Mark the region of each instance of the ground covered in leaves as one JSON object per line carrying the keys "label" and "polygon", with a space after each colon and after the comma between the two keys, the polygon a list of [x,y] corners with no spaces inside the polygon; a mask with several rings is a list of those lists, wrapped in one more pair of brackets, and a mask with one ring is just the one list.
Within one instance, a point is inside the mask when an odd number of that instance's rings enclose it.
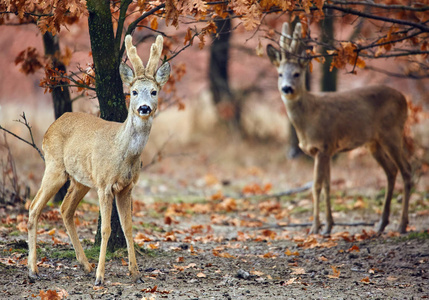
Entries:
{"label": "ground covered in leaves", "polygon": [[[356,160],[340,159],[335,163],[332,185],[332,200],[336,224],[331,236],[308,235],[311,212],[311,194],[307,187],[312,174],[312,162],[305,159],[297,162],[281,161],[271,155],[272,163],[269,157],[262,157],[262,163],[236,160],[234,167],[220,167],[217,161],[225,161],[221,156],[209,163],[206,157],[182,159],[183,166],[165,159],[143,173],[134,193],[133,212],[134,234],[142,283],[132,283],[128,275],[126,250],[110,253],[106,263],[105,283],[103,287],[94,287],[95,274],[86,275],[77,265],[73,250],[61,219],[58,206],[52,205],[45,209],[40,222],[38,238],[38,262],[41,280],[31,284],[27,278],[27,253],[26,236],[27,212],[24,203],[0,208],[0,299],[264,299],[416,299],[429,298],[429,202],[426,187],[419,185],[411,200],[409,233],[400,236],[395,231],[399,219],[401,200],[399,183],[392,206],[391,223],[383,235],[377,237],[371,224],[379,218],[383,198],[384,174],[364,157]],[[99,252],[92,246],[98,215],[96,193],[90,192],[78,209],[75,219],[80,237],[90,261],[96,266]]]}

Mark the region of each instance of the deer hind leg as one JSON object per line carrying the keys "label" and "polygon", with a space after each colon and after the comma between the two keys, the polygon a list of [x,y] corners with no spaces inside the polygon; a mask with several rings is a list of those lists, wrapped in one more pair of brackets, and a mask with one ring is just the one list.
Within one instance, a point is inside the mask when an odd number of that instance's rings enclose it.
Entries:
{"label": "deer hind leg", "polygon": [[387,179],[387,188],[385,194],[384,205],[382,215],[380,220],[376,228],[378,233],[382,233],[389,222],[389,218],[391,201],[392,197],[398,169],[393,161],[381,147],[378,143],[373,143],[375,144],[370,145],[370,150],[372,155],[380,165],[383,169],[386,175]]}
{"label": "deer hind leg", "polygon": [[404,187],[402,205],[402,211],[401,218],[398,230],[401,233],[406,233],[406,229],[408,224],[408,208],[412,185],[411,170],[411,166],[408,161],[402,147],[403,147],[402,140],[402,135],[395,138],[397,139],[391,139],[386,141],[384,146],[385,150],[394,162],[401,173],[403,180]]}
{"label": "deer hind leg", "polygon": [[134,243],[132,233],[132,224],[131,201],[131,188],[128,188],[117,195],[116,202],[121,225],[123,231],[126,239],[128,253],[129,267],[130,274],[134,282],[140,280],[139,273],[137,266],[134,247]]}
{"label": "deer hind leg", "polygon": [[70,181],[70,186],[65,197],[61,206],[61,212],[64,223],[75,250],[77,260],[81,265],[86,273],[89,273],[93,270],[87,259],[84,252],[81,244],[78,237],[74,220],[74,214],[78,205],[85,195],[86,195],[90,188],[83,185],[77,182],[73,178]]}
{"label": "deer hind leg", "polygon": [[321,225],[320,222],[319,211],[320,213],[320,198],[321,192],[323,187],[325,199],[327,204],[326,211],[327,222],[326,227],[324,231],[326,234],[330,232],[334,223],[332,218],[329,200],[329,172],[330,157],[326,154],[319,152],[315,155],[314,172],[314,177],[312,193],[313,193],[313,222],[312,226],[310,230],[310,234],[314,234],[318,233]]}
{"label": "deer hind leg", "polygon": [[34,280],[38,278],[38,269],[36,264],[37,256],[36,252],[37,232],[37,225],[41,212],[47,203],[59,190],[63,186],[67,180],[67,176],[63,168],[59,168],[57,165],[47,162],[45,171],[40,188],[32,202],[29,209],[28,230],[28,248],[29,246],[28,264],[29,276],[30,280]]}
{"label": "deer hind leg", "polygon": [[113,194],[109,191],[103,189],[99,189],[98,192],[100,206],[101,220],[101,241],[99,259],[98,265],[96,273],[96,278],[95,285],[98,286],[102,285],[104,281],[105,265],[105,261],[107,245],[111,232],[111,225],[110,227],[112,207]]}

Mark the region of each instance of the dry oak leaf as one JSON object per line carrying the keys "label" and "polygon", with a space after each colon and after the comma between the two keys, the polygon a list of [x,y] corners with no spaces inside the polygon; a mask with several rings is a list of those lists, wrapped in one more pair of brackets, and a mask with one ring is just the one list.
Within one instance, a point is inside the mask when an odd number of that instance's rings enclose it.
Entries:
{"label": "dry oak leaf", "polygon": [[290,256],[299,256],[299,252],[298,251],[292,252],[291,251],[288,247],[285,252],[284,251],[285,255]]}
{"label": "dry oak leaf", "polygon": [[328,275],[329,278],[339,278],[340,276],[340,272],[341,274],[340,270],[338,270],[336,266],[331,266],[333,273],[332,275]]}
{"label": "dry oak leaf", "polygon": [[227,252],[220,252],[216,250],[212,250],[213,255],[218,257],[229,258],[233,258],[235,259],[236,257],[232,255]]}
{"label": "dry oak leaf", "polygon": [[60,300],[64,298],[62,297],[67,297],[67,295],[65,295],[54,290],[47,290],[46,292],[42,290],[41,290],[38,296],[40,296],[41,300]]}
{"label": "dry oak leaf", "polygon": [[250,272],[252,275],[261,276],[265,274],[266,273],[264,273],[260,271],[250,271]]}
{"label": "dry oak leaf", "polygon": [[293,271],[292,271],[291,275],[299,275],[306,274],[305,269],[303,268],[292,268]]}
{"label": "dry oak leaf", "polygon": [[362,279],[359,281],[366,284],[370,284],[371,282],[369,278],[370,277],[366,277]]}
{"label": "dry oak leaf", "polygon": [[347,250],[349,252],[360,252],[360,248],[356,245],[354,245]]}

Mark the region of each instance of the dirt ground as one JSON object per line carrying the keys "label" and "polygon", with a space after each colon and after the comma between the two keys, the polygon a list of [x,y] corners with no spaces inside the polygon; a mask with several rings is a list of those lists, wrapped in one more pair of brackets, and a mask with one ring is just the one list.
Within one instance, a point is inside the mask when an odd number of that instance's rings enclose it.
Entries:
{"label": "dirt ground", "polygon": [[[94,286],[95,274],[86,275],[78,266],[57,206],[51,205],[45,209],[39,226],[38,243],[38,262],[41,280],[31,284],[27,278],[26,211],[23,204],[2,207],[0,211],[0,299],[162,299],[429,299],[429,207],[427,183],[427,174],[421,178],[411,199],[409,232],[403,236],[394,232],[399,221],[402,180],[398,180],[390,221],[385,234],[377,237],[371,224],[379,218],[383,200],[384,175],[368,155],[342,155],[333,162],[332,199],[335,220],[338,224],[329,237],[307,234],[309,227],[304,224],[311,222],[311,194],[309,190],[287,196],[278,196],[279,193],[305,185],[312,178],[312,161],[305,159],[291,161],[284,158],[284,149],[278,145],[263,145],[248,142],[225,146],[221,154],[217,151],[181,156],[168,156],[143,172],[134,192],[133,219],[135,240],[142,283],[133,283],[128,276],[126,251],[115,252],[106,262],[105,284],[102,288]],[[79,234],[91,262],[96,266],[98,253],[90,250],[96,228],[98,210],[95,193],[90,192],[78,209],[75,219]],[[192,147],[185,150],[193,154]],[[245,148],[246,155],[239,154]],[[206,149],[213,148],[207,143]]]}

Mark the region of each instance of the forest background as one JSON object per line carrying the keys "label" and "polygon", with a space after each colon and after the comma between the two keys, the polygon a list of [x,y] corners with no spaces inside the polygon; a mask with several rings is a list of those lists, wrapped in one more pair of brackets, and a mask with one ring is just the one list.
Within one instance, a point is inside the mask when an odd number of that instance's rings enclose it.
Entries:
{"label": "forest background", "polygon": [[[271,196],[306,184],[312,177],[312,162],[307,158],[291,159],[295,154],[293,137],[277,88],[277,74],[264,53],[267,43],[276,44],[283,21],[302,21],[313,46],[307,53],[314,56],[310,78],[310,90],[343,90],[375,84],[386,84],[403,92],[409,101],[411,118],[406,131],[413,154],[413,164],[416,181],[410,231],[427,232],[429,139],[427,115],[428,105],[428,7],[426,3],[395,1],[366,2],[320,1],[139,1],[87,1],[96,10],[107,3],[116,50],[120,50],[124,33],[133,31],[134,40],[139,41],[138,52],[145,55],[155,34],[165,34],[165,57],[174,66],[172,79],[162,95],[160,110],[142,158],[144,168],[135,195],[136,224],[156,222],[159,226],[193,228],[194,222],[205,223],[195,215],[187,216],[189,210],[214,224],[220,220],[195,208],[195,203],[210,204],[223,217],[240,220],[239,224],[226,222],[235,231],[242,227],[252,228],[249,219],[268,220],[250,214],[242,203],[249,200],[272,205],[282,213],[266,212],[279,224],[309,222],[312,195],[305,193],[276,201]],[[126,96],[100,96],[94,85],[96,79],[93,64],[94,48],[90,36],[89,14],[84,1],[69,1],[61,6],[59,1],[3,1],[0,7],[0,46],[3,54],[0,58],[0,125],[28,140],[32,139],[25,125],[15,122],[23,112],[30,123],[35,144],[40,147],[44,132],[60,112],[71,108],[70,104],[53,106],[53,95],[69,90],[73,111],[83,111],[120,121]],[[0,184],[5,241],[7,246],[12,232],[25,241],[25,214],[23,210],[40,186],[44,165],[37,151],[7,134],[1,136],[1,173]],[[331,173],[339,222],[352,219],[365,222],[372,222],[379,214],[385,180],[383,172],[364,149],[337,156]],[[92,242],[96,228],[96,217],[92,216],[86,221],[91,227],[84,237]],[[55,44],[59,42],[60,52],[46,50],[49,39]],[[338,232],[360,232],[361,227],[338,227]],[[84,201],[92,207],[97,200],[94,192]],[[108,103],[111,98],[119,103],[120,108],[112,110]],[[146,243],[145,247],[161,249],[167,246]],[[393,210],[391,230],[399,217]],[[67,236],[54,237],[67,243]],[[305,228],[298,227],[297,234],[305,232]],[[68,70],[63,74],[58,64]],[[113,52],[119,64],[119,53]],[[269,232],[265,235],[276,240]],[[397,192],[402,184],[399,179]]]}

